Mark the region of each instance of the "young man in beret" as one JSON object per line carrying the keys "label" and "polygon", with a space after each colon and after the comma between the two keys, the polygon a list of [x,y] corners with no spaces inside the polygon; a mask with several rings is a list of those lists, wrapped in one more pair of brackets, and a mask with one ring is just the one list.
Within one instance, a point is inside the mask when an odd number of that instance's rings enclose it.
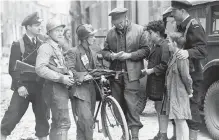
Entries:
{"label": "young man in beret", "polygon": [[42,89],[44,80],[38,77],[36,73],[22,72],[14,69],[16,64],[16,60],[19,60],[29,64],[35,66],[38,47],[43,43],[36,37],[40,34],[41,28],[41,23],[42,19],[40,19],[37,12],[35,12],[24,19],[21,26],[25,26],[26,30],[25,35],[21,39],[21,41],[13,42],[11,49],[11,53],[9,63],[9,73],[12,78],[12,84],[11,88],[14,92],[12,96],[10,104],[7,111],[6,111],[1,123],[1,140],[5,140],[9,134],[10,135],[13,130],[25,113],[28,107],[30,102],[32,103],[32,108],[35,115],[36,127],[35,125],[36,135],[40,140],[46,140],[49,132],[49,127],[47,114],[48,110],[46,105],[42,97]]}
{"label": "young man in beret", "polygon": [[110,62],[110,69],[117,71],[123,71],[128,72],[119,77],[119,80],[112,79],[111,82],[112,94],[114,98],[116,98],[123,110],[127,120],[129,129],[131,130],[131,140],[139,140],[138,135],[139,129],[143,127],[142,123],[140,121],[140,115],[138,110],[140,82],[139,80],[141,77],[141,71],[144,67],[143,63],[143,59],[149,56],[150,50],[147,44],[146,35],[144,31],[142,26],[132,23],[128,20],[127,13],[128,9],[124,8],[116,8],[111,11],[109,15],[112,19],[113,28],[108,32],[105,43],[104,48],[102,51],[103,56],[106,60]]}
{"label": "young man in beret", "polygon": [[201,24],[197,21],[191,17],[187,11],[188,8],[192,6],[192,4],[185,0],[172,0],[171,3],[172,8],[171,11],[171,15],[175,19],[178,29],[178,31],[184,33],[184,37],[186,38],[186,42],[183,49],[182,50],[178,52],[177,57],[179,59],[189,59],[190,73],[191,76],[193,81],[193,96],[190,100],[190,105],[192,116],[192,120],[187,120],[188,125],[190,130],[189,133],[189,139],[192,140],[197,140],[197,134],[199,130],[199,126],[201,122],[200,111],[199,113],[199,108],[201,93],[201,86],[203,78],[202,68],[201,61],[202,59],[206,58],[207,54],[206,45],[206,35],[204,30]]}

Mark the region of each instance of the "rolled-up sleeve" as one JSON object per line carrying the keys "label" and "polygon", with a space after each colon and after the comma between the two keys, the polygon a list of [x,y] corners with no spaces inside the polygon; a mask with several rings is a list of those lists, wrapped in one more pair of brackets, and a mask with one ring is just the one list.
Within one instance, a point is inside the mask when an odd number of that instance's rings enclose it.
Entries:
{"label": "rolled-up sleeve", "polygon": [[40,46],[36,60],[36,65],[35,69],[37,74],[41,77],[55,82],[61,82],[63,78],[64,75],[60,73],[54,71],[50,69],[49,70],[48,64],[49,66],[50,57],[52,56],[53,52],[52,48],[50,48],[52,47],[46,44],[42,44],[44,45]]}

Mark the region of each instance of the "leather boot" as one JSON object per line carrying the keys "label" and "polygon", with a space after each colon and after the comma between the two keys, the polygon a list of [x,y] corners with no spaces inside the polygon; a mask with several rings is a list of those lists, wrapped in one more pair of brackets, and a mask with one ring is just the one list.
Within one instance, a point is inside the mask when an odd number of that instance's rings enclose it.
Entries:
{"label": "leather boot", "polygon": [[47,140],[47,137],[40,137],[37,139],[42,140]]}
{"label": "leather boot", "polygon": [[197,140],[197,137],[199,130],[195,130],[189,129],[189,140]]}
{"label": "leather boot", "polygon": [[159,140],[169,140],[167,136],[167,133],[160,133],[160,138],[157,139]]}
{"label": "leather boot", "polygon": [[6,140],[7,138],[8,137],[2,134],[1,135],[1,140]]}
{"label": "leather boot", "polygon": [[150,140],[158,140],[160,137],[160,131],[159,131],[156,136],[155,135],[153,139],[147,139]]}
{"label": "leather boot", "polygon": [[132,127],[131,129],[131,133],[132,139],[130,140],[139,140],[138,136],[139,134],[139,127]]}

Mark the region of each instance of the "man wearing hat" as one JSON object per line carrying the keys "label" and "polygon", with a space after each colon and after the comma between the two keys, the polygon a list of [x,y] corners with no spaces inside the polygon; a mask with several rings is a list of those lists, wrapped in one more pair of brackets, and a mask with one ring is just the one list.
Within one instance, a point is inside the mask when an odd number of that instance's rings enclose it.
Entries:
{"label": "man wearing hat", "polygon": [[128,9],[124,8],[114,8],[109,14],[112,18],[112,24],[115,26],[108,32],[105,43],[104,48],[102,51],[103,56],[106,60],[110,62],[110,69],[117,71],[123,71],[127,72],[123,76],[119,77],[119,80],[114,80],[116,79],[111,80],[112,93],[113,97],[115,97],[122,107],[128,123],[128,126],[131,131],[132,136],[132,140],[139,140],[138,136],[139,130],[143,126],[140,120],[140,115],[138,110],[139,96],[140,82],[139,80],[142,76],[141,71],[144,67],[143,63],[143,59],[149,56],[150,50],[147,44],[147,40],[146,34],[143,30],[143,26],[138,25],[130,22],[127,17],[127,13]]}
{"label": "man wearing hat", "polygon": [[[76,114],[78,118],[76,121],[77,128],[77,132],[76,139],[79,140],[93,140],[93,127],[94,123],[93,118],[95,108],[96,100],[96,94],[95,87],[93,81],[88,82],[88,81],[92,79],[92,76],[88,73],[88,69],[93,69],[97,68],[97,60],[94,53],[91,49],[91,47],[94,43],[95,39],[94,35],[97,31],[98,30],[94,30],[92,26],[87,24],[82,24],[77,27],[76,31],[79,41],[79,45],[74,48],[70,49],[66,54],[66,59],[68,67],[73,73],[74,74],[74,78],[81,83],[81,85],[77,85],[76,88],[75,92],[72,92],[72,93],[74,97],[75,104]],[[87,81],[87,82],[83,82],[83,81]]]}
{"label": "man wearing hat", "polygon": [[59,43],[63,38],[63,33],[65,25],[62,24],[60,20],[56,18],[51,18],[48,22],[46,26],[48,38],[46,42],[40,46],[37,57],[36,62],[36,72],[40,77],[45,78],[44,92],[44,96],[47,103],[51,108],[52,116],[52,122],[49,136],[51,140],[68,140],[68,131],[70,127],[70,121],[68,105],[69,95],[68,88],[65,86],[73,86],[74,81],[69,73],[67,68],[65,64],[65,60],[60,47]]}
{"label": "man wearing hat", "polygon": [[37,53],[37,48],[43,43],[36,37],[40,34],[41,28],[41,23],[42,19],[40,19],[37,12],[35,12],[24,19],[21,26],[25,26],[26,32],[22,38],[17,42],[13,42],[11,49],[11,53],[9,63],[9,73],[12,78],[12,84],[11,88],[14,92],[12,96],[10,104],[7,111],[6,111],[1,123],[1,140],[5,140],[7,136],[11,134],[11,133],[22,117],[25,113],[31,101],[33,110],[35,115],[36,125],[35,127],[36,133],[35,135],[41,140],[46,140],[48,135],[49,127],[47,115],[47,107],[42,97],[42,89],[44,80],[40,78],[34,73],[22,72],[15,70],[16,60],[20,60],[33,66],[35,66]]}
{"label": "man wearing hat", "polygon": [[189,133],[190,140],[197,140],[197,134],[199,130],[199,126],[201,122],[201,119],[199,111],[199,106],[201,94],[201,86],[203,78],[202,68],[201,61],[202,59],[206,58],[207,54],[206,45],[206,35],[204,30],[201,24],[191,17],[187,11],[187,9],[191,7],[193,5],[192,4],[185,0],[174,0],[170,2],[172,7],[171,12],[171,16],[173,16],[175,20],[178,27],[178,31],[184,33],[184,37],[186,38],[186,42],[183,50],[179,51],[177,55],[178,59],[189,59],[190,70],[190,74],[192,78],[193,82],[193,96],[190,100],[190,104],[192,116],[192,120],[187,120],[188,125],[190,130]]}

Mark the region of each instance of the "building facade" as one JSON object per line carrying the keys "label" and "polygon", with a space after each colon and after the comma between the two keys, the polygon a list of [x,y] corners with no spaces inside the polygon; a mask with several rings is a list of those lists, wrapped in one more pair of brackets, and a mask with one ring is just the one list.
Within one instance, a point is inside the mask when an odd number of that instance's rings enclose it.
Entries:
{"label": "building facade", "polygon": [[[124,0],[110,1],[102,1],[98,0],[94,1],[86,1],[80,0],[82,1],[72,1],[71,4],[70,12],[72,19],[72,25],[73,41],[73,45],[77,45],[77,38],[74,34],[75,34],[76,27],[80,24],[85,23],[92,24],[92,26],[98,30],[97,36],[104,36],[106,35],[108,30],[112,27],[111,21],[111,17],[108,16],[108,13],[113,9],[117,7],[124,7],[128,9],[128,18],[134,23],[141,24],[139,25],[144,25],[148,23],[150,21],[160,19],[162,18],[162,14],[170,5],[170,1],[152,0],[147,1],[137,0],[132,0],[128,1]],[[102,43],[97,43],[100,44],[102,47]]]}
{"label": "building facade", "polygon": [[9,55],[10,49],[12,42],[21,38],[25,31],[25,29],[21,24],[24,18],[28,15],[34,12],[38,12],[40,17],[43,19],[42,26],[42,34],[46,34],[46,24],[48,20],[49,19],[55,16],[56,16],[61,19],[62,23],[68,25],[66,26],[70,26],[71,20],[69,13],[60,13],[56,12],[53,8],[53,5],[50,3],[46,3],[42,1],[21,1],[11,0],[9,1],[1,1],[1,43],[1,50],[3,55]]}

